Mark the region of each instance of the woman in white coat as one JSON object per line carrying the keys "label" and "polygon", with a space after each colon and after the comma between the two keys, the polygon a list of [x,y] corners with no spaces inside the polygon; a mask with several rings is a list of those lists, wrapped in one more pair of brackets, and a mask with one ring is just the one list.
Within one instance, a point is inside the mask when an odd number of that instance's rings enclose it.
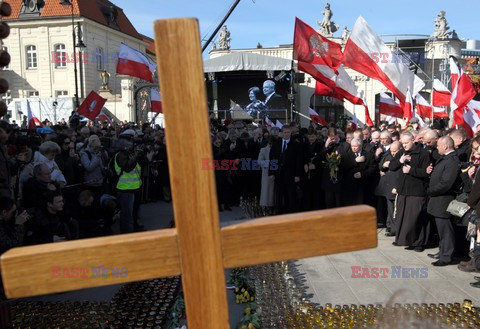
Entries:
{"label": "woman in white coat", "polygon": [[274,178],[273,176],[269,177],[269,166],[271,165],[269,159],[270,150],[272,145],[275,140],[275,136],[269,136],[267,146],[261,148],[258,159],[262,170],[261,187],[261,191],[259,205],[266,208],[271,208],[275,206],[275,199]]}

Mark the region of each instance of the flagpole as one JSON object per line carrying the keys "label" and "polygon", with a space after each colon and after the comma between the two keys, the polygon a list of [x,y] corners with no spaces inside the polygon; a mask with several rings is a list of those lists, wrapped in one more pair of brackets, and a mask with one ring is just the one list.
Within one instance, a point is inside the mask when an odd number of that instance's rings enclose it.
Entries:
{"label": "flagpole", "polygon": [[116,95],[117,95],[116,91],[117,73],[115,73],[114,78],[114,86],[113,90],[114,94],[114,114],[117,119],[118,119],[116,109],[116,103],[117,105],[116,99]]}

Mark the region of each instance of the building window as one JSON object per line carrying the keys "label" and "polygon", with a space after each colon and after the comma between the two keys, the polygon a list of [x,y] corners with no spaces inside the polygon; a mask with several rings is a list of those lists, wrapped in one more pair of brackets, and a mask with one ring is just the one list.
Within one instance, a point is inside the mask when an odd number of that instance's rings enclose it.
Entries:
{"label": "building window", "polygon": [[58,44],[53,48],[55,49],[54,54],[54,58],[55,68],[66,68],[67,60],[66,46],[63,44]]}
{"label": "building window", "polygon": [[64,97],[68,96],[68,91],[64,90],[60,90],[55,92],[57,98],[60,97]]}
{"label": "building window", "polygon": [[9,89],[5,94],[2,94],[1,98],[8,106],[11,101],[12,97],[11,92]]}
{"label": "building window", "polygon": [[39,97],[39,92],[37,91],[28,91],[28,96],[29,98],[34,97]]}
{"label": "building window", "polygon": [[[4,46],[2,48],[3,51],[8,52],[8,48]],[[3,70],[9,70],[9,65],[8,65],[4,67],[3,66]]]}
{"label": "building window", "polygon": [[36,46],[32,45],[30,45],[26,47],[26,49],[27,57],[26,55],[27,61],[27,69],[36,69],[37,67],[37,50]]}
{"label": "building window", "polygon": [[96,50],[96,58],[97,70],[101,71],[104,70],[104,56],[103,49],[99,47],[97,47]]}

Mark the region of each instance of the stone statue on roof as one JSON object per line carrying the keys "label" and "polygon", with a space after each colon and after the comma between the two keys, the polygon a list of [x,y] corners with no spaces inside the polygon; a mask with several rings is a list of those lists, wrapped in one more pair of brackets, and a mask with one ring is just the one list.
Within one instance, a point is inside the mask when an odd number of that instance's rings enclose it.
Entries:
{"label": "stone statue on roof", "polygon": [[346,43],[347,39],[349,38],[350,32],[347,28],[347,26],[345,26],[341,37],[343,43]]}
{"label": "stone statue on roof", "polygon": [[432,37],[438,39],[447,39],[449,35],[449,27],[447,21],[445,17],[445,11],[440,11],[434,23],[435,25],[435,31]]}
{"label": "stone statue on roof", "polygon": [[330,4],[328,2],[325,7],[325,9],[322,13],[323,17],[322,21],[317,21],[318,26],[319,25],[320,29],[319,33],[326,37],[332,37],[335,32],[339,29],[339,26],[332,21],[331,20],[333,13],[330,8]]}
{"label": "stone statue on roof", "polygon": [[229,50],[230,48],[230,43],[231,39],[230,37],[230,33],[228,30],[226,25],[224,25],[220,31],[218,41],[218,49],[221,50]]}

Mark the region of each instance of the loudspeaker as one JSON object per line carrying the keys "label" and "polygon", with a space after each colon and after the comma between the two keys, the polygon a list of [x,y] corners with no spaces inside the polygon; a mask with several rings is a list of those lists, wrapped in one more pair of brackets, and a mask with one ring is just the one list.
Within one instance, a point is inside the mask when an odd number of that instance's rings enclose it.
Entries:
{"label": "loudspeaker", "polygon": [[294,82],[297,83],[304,83],[305,81],[305,73],[296,72],[294,75]]}

